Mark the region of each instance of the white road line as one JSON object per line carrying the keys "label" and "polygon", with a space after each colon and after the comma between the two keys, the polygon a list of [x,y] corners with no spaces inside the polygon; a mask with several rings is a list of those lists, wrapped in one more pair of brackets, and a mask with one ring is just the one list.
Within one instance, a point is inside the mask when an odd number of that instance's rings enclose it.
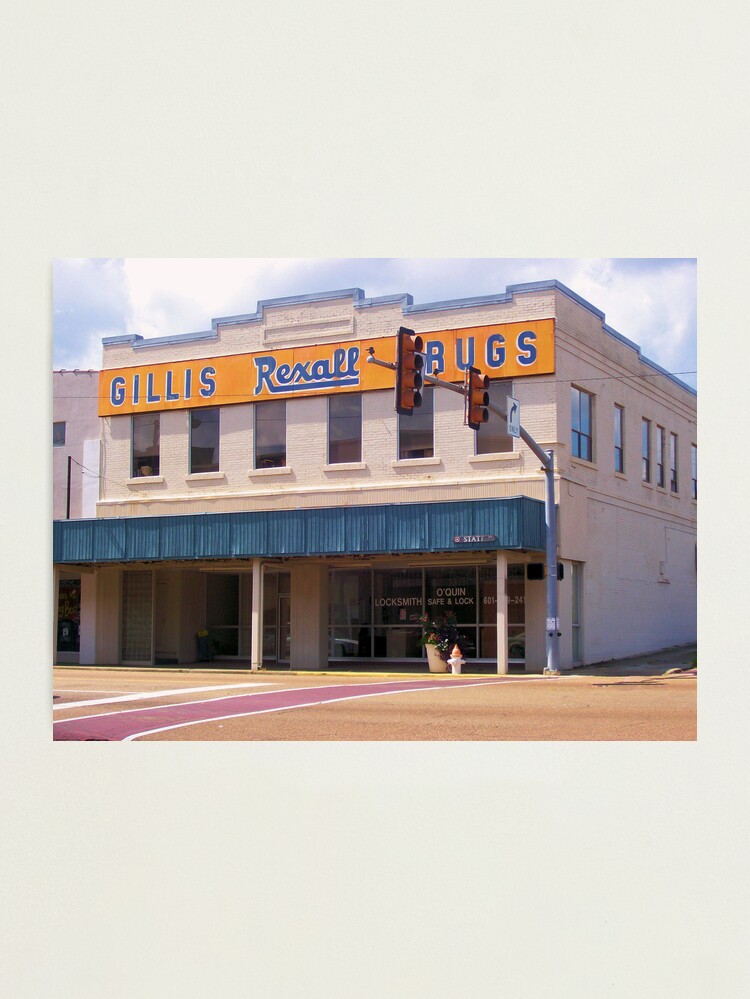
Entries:
{"label": "white road line", "polygon": [[67,689],[53,691],[56,697],[67,694],[104,694],[113,695],[117,693],[125,694],[127,692],[115,692],[111,690],[81,689]]}
{"label": "white road line", "polygon": [[[307,707],[321,706],[335,704],[351,699],[361,699],[367,697],[387,696],[415,691],[409,688],[403,688],[399,690],[380,691],[364,694],[353,694],[342,697],[326,699],[319,701],[270,708],[259,711],[249,712],[214,718],[193,720],[185,722],[141,732],[135,733],[122,739],[121,741],[135,741],[146,736],[193,725],[203,724],[241,718],[254,717],[261,714],[292,710]],[[460,690],[470,686],[485,685],[505,682],[501,680],[494,681],[480,681],[459,686],[452,685],[442,689]],[[418,688],[419,692],[441,689],[437,684]]]}
{"label": "white road line", "polygon": [[239,688],[274,686],[272,682],[256,682],[239,684],[173,689],[144,693],[137,693],[121,695],[100,699],[79,701],[53,705],[53,711],[74,708],[157,698],[161,697],[220,690],[227,690]]}
{"label": "white road line", "polygon": [[[443,689],[459,689],[463,687],[501,683],[527,682],[540,681],[549,683],[549,678],[536,676],[526,677],[514,677],[504,676],[500,678],[491,680],[487,679],[479,680],[473,682],[469,681],[459,686],[448,685]],[[126,697],[97,701],[86,701],[67,704],[54,705],[52,710],[60,710],[70,707],[83,707],[123,700],[128,701],[133,699],[127,696]],[[59,720],[55,724],[60,725],[72,722],[107,717],[109,713],[102,713],[94,715],[76,716]],[[329,699],[316,703],[332,703],[336,700],[342,700],[366,696],[378,696],[382,693],[389,692],[375,692],[377,693],[351,695],[345,698]],[[225,697],[185,702],[185,704],[199,704],[228,699],[241,695],[229,694]],[[346,686],[346,684],[336,684],[332,685],[319,685],[314,687],[304,688],[288,687],[279,692],[301,689],[313,690],[318,689],[330,689],[330,686]],[[129,709],[123,713],[154,711],[162,709],[164,705]],[[214,688],[188,688],[188,690],[197,691],[231,689],[230,687],[219,686]],[[437,681],[431,686],[419,687],[419,690],[440,689],[442,685]],[[265,684],[252,684],[232,685],[240,687],[273,686],[273,683]],[[170,692],[137,695],[141,697],[158,697]],[[406,681],[402,681],[417,684],[423,682],[416,678]],[[408,692],[410,688],[405,688],[401,691],[390,691],[393,693]],[[289,708],[273,708],[267,710],[271,711],[280,710],[285,710]],[[184,724],[197,724],[201,722],[192,721]],[[235,714],[226,717],[241,717]],[[251,712],[248,714],[261,713],[266,713],[265,712]],[[182,722],[181,724],[173,727],[182,727]],[[129,741],[132,737],[128,737],[125,741]],[[365,682],[362,687],[368,686]],[[245,696],[253,696],[251,693]],[[209,721],[217,719],[206,719]]]}
{"label": "white road line", "polygon": [[[107,718],[114,712],[108,711],[103,711],[97,715],[76,715],[72,718],[62,718],[54,725],[64,725],[68,722],[87,721],[92,718]],[[125,715],[133,714],[134,711],[161,711],[166,707],[175,708],[182,707],[178,704],[156,704],[146,708],[129,708],[125,711],[119,711],[118,714]],[[92,704],[107,704],[111,701],[81,701],[76,704],[55,704],[52,710],[58,710],[64,708],[84,708]],[[227,697],[207,697],[203,700],[193,701],[185,701],[184,704],[211,704],[215,701],[229,701],[234,697],[241,697],[241,694],[227,694]],[[329,686],[322,683],[320,687],[285,687],[279,692],[283,694],[286,690],[326,690]],[[244,687],[270,687],[274,684],[237,683],[231,686]],[[196,687],[186,689],[191,691],[210,690],[228,690],[232,687]],[[142,694],[141,697],[161,697],[169,691],[162,691],[162,694]],[[258,691],[258,695],[267,693],[266,690]],[[133,700],[129,696],[122,699],[128,701]],[[253,697],[254,695],[250,693],[245,697]],[[114,697],[115,701],[122,700],[118,697]],[[335,684],[332,686],[345,686],[342,684]]]}

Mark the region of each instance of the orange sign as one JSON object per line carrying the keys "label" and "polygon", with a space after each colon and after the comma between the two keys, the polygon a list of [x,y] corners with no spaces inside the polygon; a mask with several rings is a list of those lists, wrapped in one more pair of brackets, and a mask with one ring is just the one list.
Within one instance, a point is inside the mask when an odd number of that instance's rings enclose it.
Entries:
{"label": "orange sign", "polygon": [[[395,361],[396,336],[231,355],[195,360],[166,362],[100,371],[99,416],[233,404],[272,399],[394,388],[394,372],[366,362],[370,346],[379,360]],[[500,324],[420,334],[424,342],[425,371],[451,381],[463,381],[465,368],[474,366],[492,378],[513,378],[554,372],[554,319],[522,323]]]}

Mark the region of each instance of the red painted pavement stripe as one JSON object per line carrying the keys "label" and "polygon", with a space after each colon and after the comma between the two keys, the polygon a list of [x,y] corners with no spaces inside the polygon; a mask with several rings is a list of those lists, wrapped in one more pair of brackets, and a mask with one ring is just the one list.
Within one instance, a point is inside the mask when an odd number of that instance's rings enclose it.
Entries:
{"label": "red painted pavement stripe", "polygon": [[205,721],[311,705],[344,699],[413,690],[436,690],[447,686],[472,685],[476,683],[498,682],[498,678],[474,678],[470,681],[456,678],[437,681],[395,681],[366,684],[338,685],[328,687],[298,688],[220,698],[199,702],[193,702],[113,712],[101,715],[58,720],[53,723],[53,740],[58,741],[85,741],[90,740],[119,741],[142,732]]}

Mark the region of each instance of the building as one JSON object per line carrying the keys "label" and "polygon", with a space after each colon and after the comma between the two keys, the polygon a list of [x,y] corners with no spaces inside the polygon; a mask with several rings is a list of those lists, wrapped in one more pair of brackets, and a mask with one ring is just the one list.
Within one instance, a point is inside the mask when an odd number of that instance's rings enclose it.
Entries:
{"label": "building", "polygon": [[[100,421],[98,411],[99,371],[75,369],[53,371],[53,517],[57,520],[91,518],[96,516],[96,506],[99,496]],[[57,658],[59,662],[78,662],[79,652],[81,574],[76,567],[61,568],[58,574],[55,643]]]}
{"label": "building", "polygon": [[409,418],[394,412],[394,372],[366,362],[368,354],[393,362],[396,331],[406,325],[423,337],[428,367],[446,381],[462,382],[464,369],[472,364],[491,377],[492,400],[518,399],[523,428],[544,448],[554,450],[558,522],[560,662],[564,668],[691,642],[696,636],[696,392],[640,355],[639,347],[606,325],[603,314],[557,281],[512,286],[499,295],[421,305],[404,295],[368,299],[359,288],[260,302],[254,314],[215,319],[209,332],[145,340],[136,335],[106,338],[100,375],[101,473],[95,519],[55,523],[54,556],[58,578],[81,574],[81,663],[195,663],[198,632],[207,632],[215,659],[231,664],[317,669],[329,666],[420,665],[421,614],[452,610],[461,624],[464,657],[478,669],[539,671],[545,664],[545,582],[534,569],[544,560],[544,478],[538,458],[494,416],[476,433],[464,425],[462,397],[434,386],[425,388],[423,405]]}

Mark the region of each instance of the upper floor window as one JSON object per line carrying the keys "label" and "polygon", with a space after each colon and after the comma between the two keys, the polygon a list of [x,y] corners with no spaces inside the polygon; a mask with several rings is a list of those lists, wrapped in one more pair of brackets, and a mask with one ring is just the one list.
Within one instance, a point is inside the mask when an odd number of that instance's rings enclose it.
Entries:
{"label": "upper floor window", "polygon": [[571,387],[571,416],[572,438],[572,455],[590,462],[593,461],[593,396],[586,392],[575,387]]}
{"label": "upper floor window", "polygon": [[356,463],[361,461],[362,449],[362,396],[356,392],[328,396],[328,463],[332,464],[352,462]]}
{"label": "upper floor window", "polygon": [[615,404],[614,409],[614,471],[624,474],[624,411],[622,406]]}
{"label": "upper floor window", "polygon": [[160,413],[144,413],[132,415],[132,438],[131,471],[132,477],[159,475],[160,439]]}
{"label": "upper floor window", "polygon": [[254,404],[255,422],[255,456],[254,467],[258,469],[282,467],[286,467],[286,400],[273,400]]}
{"label": "upper floor window", "polygon": [[[514,448],[513,437],[508,434],[506,421],[490,410],[488,423],[481,425],[475,434],[476,444],[476,454],[485,454],[507,452],[512,452]],[[513,383],[510,379],[491,381],[489,390],[490,402],[504,409],[507,404],[507,397],[513,395]]]}
{"label": "upper floor window", "polygon": [[670,432],[669,449],[670,475],[670,491],[676,493],[678,490],[677,448],[678,439],[676,434]]}
{"label": "upper floor window", "polygon": [[62,422],[53,422],[53,447],[60,447],[65,445],[66,435],[66,424],[63,420]]}
{"label": "upper floor window", "polygon": [[642,420],[642,480],[650,484],[652,475],[651,466],[651,421],[644,418]]}
{"label": "upper floor window", "polygon": [[691,493],[692,499],[697,500],[697,447],[695,444],[691,444]]}
{"label": "upper floor window", "polygon": [[190,416],[190,474],[214,472],[219,470],[220,413],[219,406],[192,410]]}
{"label": "upper floor window", "polygon": [[414,410],[410,416],[398,416],[399,440],[399,459],[430,457],[434,456],[434,433],[433,426],[434,404],[434,388],[427,386],[422,392],[422,405]]}
{"label": "upper floor window", "polygon": [[664,489],[665,485],[665,431],[663,427],[657,425],[656,430],[656,485]]}

